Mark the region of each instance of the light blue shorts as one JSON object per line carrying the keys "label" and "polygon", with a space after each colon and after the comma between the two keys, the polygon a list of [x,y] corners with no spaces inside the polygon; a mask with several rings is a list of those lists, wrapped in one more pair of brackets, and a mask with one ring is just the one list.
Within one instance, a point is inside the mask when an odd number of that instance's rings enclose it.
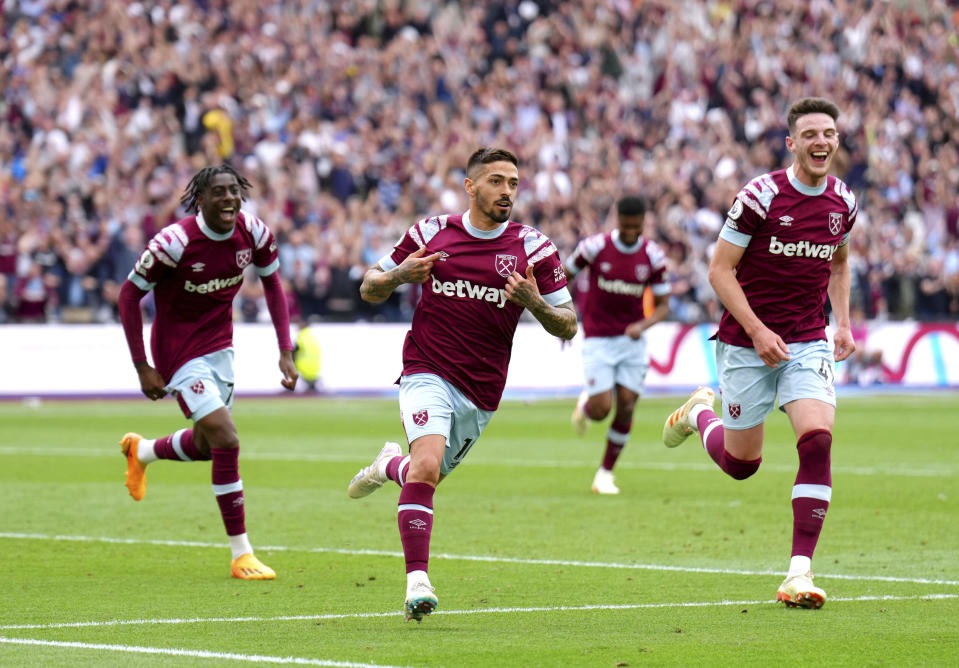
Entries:
{"label": "light blue shorts", "polygon": [[181,409],[188,419],[197,421],[224,406],[231,410],[233,403],[234,377],[234,349],[230,347],[189,361],[178,369],[165,389],[176,397]]}
{"label": "light blue shorts", "polygon": [[622,386],[640,395],[644,389],[645,380],[649,367],[649,357],[645,337],[634,339],[625,335],[611,337],[588,337],[583,340],[582,355],[585,387],[589,395],[595,395],[613,389],[616,384]]}
{"label": "light blue shorts", "polygon": [[409,444],[425,435],[443,435],[446,439],[446,449],[441,467],[441,474],[448,474],[461,462],[480,436],[492,417],[493,412],[480,409],[452,384],[433,374],[421,373],[400,377],[399,400],[401,417]]}
{"label": "light blue shorts", "polygon": [[780,363],[775,369],[766,366],[753,348],[734,346],[717,340],[716,355],[722,404],[723,427],[727,429],[747,429],[762,423],[775,406],[777,397],[779,408],[796,399],[814,399],[835,406],[834,373],[835,366],[833,350],[828,341],[795,342],[787,344],[792,359]]}

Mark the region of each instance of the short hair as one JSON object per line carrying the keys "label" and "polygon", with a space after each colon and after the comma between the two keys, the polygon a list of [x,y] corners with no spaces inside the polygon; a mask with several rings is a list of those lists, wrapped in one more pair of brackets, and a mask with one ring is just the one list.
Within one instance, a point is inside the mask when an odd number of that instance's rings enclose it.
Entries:
{"label": "short hair", "polygon": [[624,196],[617,201],[617,213],[622,216],[643,216],[646,212],[646,204],[643,198],[636,196]]}
{"label": "short hair", "polygon": [[787,115],[787,123],[790,135],[795,132],[798,119],[802,116],[815,113],[823,113],[829,115],[835,122],[840,115],[840,111],[837,105],[833,102],[825,98],[817,97],[808,97],[799,100],[792,104]]}
{"label": "short hair", "polygon": [[200,194],[209,187],[216,175],[224,173],[232,174],[237,180],[241,189],[241,200],[245,201],[245,193],[252,188],[250,182],[245,178],[229,163],[224,163],[218,166],[203,168],[193,176],[180,199],[180,203],[184,205],[187,213],[196,213],[198,209],[198,199]]}
{"label": "short hair", "polygon": [[518,159],[515,154],[505,149],[486,147],[482,147],[478,149],[469,157],[467,165],[467,176],[472,179],[481,167],[490,163],[503,161],[510,162],[518,167]]}

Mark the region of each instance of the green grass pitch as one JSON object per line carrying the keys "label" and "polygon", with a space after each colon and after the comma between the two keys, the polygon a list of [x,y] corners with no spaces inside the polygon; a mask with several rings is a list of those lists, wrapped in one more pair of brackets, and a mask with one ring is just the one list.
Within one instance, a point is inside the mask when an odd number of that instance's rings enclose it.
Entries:
{"label": "green grass pitch", "polygon": [[387,441],[403,439],[395,400],[326,398],[238,399],[234,411],[241,439],[248,530],[258,556],[279,573],[273,582],[242,582],[229,577],[229,552],[210,486],[210,464],[157,463],[149,468],[147,498],[136,504],[125,492],[118,440],[128,429],[158,437],[186,425],[173,401],[0,403],[0,666],[217,666],[259,664],[339,666],[759,666],[806,663],[830,666],[945,666],[959,663],[959,413],[956,393],[841,397],[832,453],[834,495],[813,567],[830,598],[820,611],[786,609],[773,600],[788,562],[792,523],[789,497],[796,467],[795,440],[782,413],[769,416],[763,466],[749,481],[735,482],[717,470],[694,438],[673,451],[658,442],[663,420],[680,399],[656,397],[639,402],[631,440],[617,466],[618,497],[593,496],[588,489],[601,455],[607,425],[594,423],[582,439],[568,425],[572,401],[505,402],[466,461],[437,490],[430,572],[441,606],[420,624],[405,621],[400,613],[406,582],[395,516],[398,489],[391,484],[362,501],[347,498],[346,483]]}

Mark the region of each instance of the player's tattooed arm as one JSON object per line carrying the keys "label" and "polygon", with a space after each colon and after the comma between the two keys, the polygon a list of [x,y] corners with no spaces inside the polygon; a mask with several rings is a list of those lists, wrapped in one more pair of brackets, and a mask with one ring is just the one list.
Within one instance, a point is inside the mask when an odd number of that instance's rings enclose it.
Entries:
{"label": "player's tattooed arm", "polygon": [[370,267],[367,271],[360,287],[360,295],[363,300],[372,303],[379,303],[385,301],[399,285],[406,283],[423,283],[429,279],[434,263],[441,257],[443,253],[435,253],[425,256],[426,248],[422,247],[406,257],[403,262],[389,271],[385,271],[377,265]]}
{"label": "player's tattooed arm", "polygon": [[508,277],[505,289],[507,297],[510,301],[524,307],[531,312],[548,333],[563,339],[572,339],[577,332],[577,316],[572,302],[567,302],[555,307],[550,305],[542,298],[535,278],[533,274],[533,265],[528,266],[525,278],[517,272]]}
{"label": "player's tattooed arm", "polygon": [[553,307],[541,299],[539,304],[529,310],[540,323],[548,333],[566,340],[572,339],[577,334],[577,317],[572,301]]}

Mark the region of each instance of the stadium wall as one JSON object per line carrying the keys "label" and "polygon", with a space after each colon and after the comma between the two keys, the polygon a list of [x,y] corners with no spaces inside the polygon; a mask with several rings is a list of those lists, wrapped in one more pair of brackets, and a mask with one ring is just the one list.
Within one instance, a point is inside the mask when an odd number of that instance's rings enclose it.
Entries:
{"label": "stadium wall", "polygon": [[[131,363],[120,325],[15,325],[0,327],[0,399],[140,396],[136,374]],[[316,324],[310,327],[321,347],[321,375],[316,390],[333,395],[383,395],[395,392],[393,384],[400,371],[401,348],[408,325],[368,324]],[[869,323],[866,348],[882,350],[886,384],[904,389],[959,388],[959,324]],[[573,396],[581,389],[580,335],[568,344],[548,335],[535,323],[521,323],[517,333],[507,386],[507,398]],[[717,385],[713,342],[709,340],[716,326],[661,323],[647,333],[652,365],[647,380],[648,392],[682,392],[702,384]],[[281,394],[275,335],[271,325],[237,324],[235,330],[237,394],[262,395]],[[846,362],[837,366],[837,380],[844,381]],[[307,392],[306,384],[300,382],[297,392]]]}

